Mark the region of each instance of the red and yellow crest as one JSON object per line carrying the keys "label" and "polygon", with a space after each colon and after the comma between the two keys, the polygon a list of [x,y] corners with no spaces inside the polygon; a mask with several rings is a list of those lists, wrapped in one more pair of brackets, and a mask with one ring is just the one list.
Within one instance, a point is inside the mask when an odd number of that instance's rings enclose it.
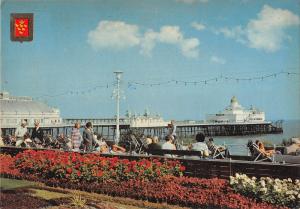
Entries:
{"label": "red and yellow crest", "polygon": [[33,39],[33,14],[31,13],[13,13],[15,14],[11,14],[11,40],[14,41],[21,41],[19,42],[28,41],[32,41]]}

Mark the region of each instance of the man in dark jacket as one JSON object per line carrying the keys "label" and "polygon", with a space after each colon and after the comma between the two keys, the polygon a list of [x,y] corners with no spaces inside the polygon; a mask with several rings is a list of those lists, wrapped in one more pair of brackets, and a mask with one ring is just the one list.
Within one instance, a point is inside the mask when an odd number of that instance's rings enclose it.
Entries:
{"label": "man in dark jacket", "polygon": [[40,124],[37,120],[35,123],[35,127],[32,132],[31,139],[38,144],[42,144],[44,142],[43,137],[43,131],[40,127]]}
{"label": "man in dark jacket", "polygon": [[84,150],[87,152],[91,152],[93,149],[93,133],[94,135],[92,128],[92,124],[93,123],[89,122],[85,124],[87,125],[86,126],[84,132],[83,130],[83,134],[82,138],[83,136]]}

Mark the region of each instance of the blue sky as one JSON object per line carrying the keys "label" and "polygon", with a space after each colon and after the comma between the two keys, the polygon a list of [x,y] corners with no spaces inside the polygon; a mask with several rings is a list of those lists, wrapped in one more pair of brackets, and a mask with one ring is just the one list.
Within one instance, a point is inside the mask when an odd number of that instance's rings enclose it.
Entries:
{"label": "blue sky", "polygon": [[[115,101],[111,98],[113,89],[114,71],[119,70],[124,71],[122,87],[125,97],[121,102],[121,111],[123,115],[127,109],[137,113],[142,113],[146,107],[152,112],[159,113],[166,119],[204,119],[206,113],[216,113],[228,105],[231,97],[235,95],[243,106],[248,107],[252,104],[265,112],[268,120],[285,119],[300,119],[300,35],[300,1],[245,1],[181,0],[150,1],[142,0],[99,0],[75,1],[65,0],[46,1],[38,0],[2,0],[1,11],[1,88],[15,95],[25,95],[34,97],[60,109],[62,117],[112,117],[115,113]],[[32,42],[19,43],[10,41],[9,21],[10,13],[34,13],[34,37]],[[289,75],[283,74],[263,79],[254,79],[282,71],[297,73]],[[217,81],[208,81],[212,78],[218,78]],[[225,79],[225,77],[241,79]],[[140,86],[134,82],[145,84]],[[252,78],[246,81],[242,78]],[[157,82],[161,85],[151,85]]]}

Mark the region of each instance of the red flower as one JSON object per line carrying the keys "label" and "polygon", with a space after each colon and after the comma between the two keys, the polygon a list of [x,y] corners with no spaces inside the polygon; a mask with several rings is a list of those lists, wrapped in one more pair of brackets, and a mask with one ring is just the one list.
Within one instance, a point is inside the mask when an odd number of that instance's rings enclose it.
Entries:
{"label": "red flower", "polygon": [[102,177],[103,175],[103,171],[99,170],[97,173],[97,177]]}
{"label": "red flower", "polygon": [[180,166],[179,170],[181,171],[185,171],[185,167],[184,166]]}
{"label": "red flower", "polygon": [[79,171],[77,171],[77,176],[81,176],[81,172]]}
{"label": "red flower", "polygon": [[72,173],[72,167],[71,169],[70,167],[66,169],[67,173],[70,174]]}

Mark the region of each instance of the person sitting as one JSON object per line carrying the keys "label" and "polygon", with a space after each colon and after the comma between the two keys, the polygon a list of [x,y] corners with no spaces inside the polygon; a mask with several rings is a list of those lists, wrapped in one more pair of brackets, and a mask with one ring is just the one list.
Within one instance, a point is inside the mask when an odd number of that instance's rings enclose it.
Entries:
{"label": "person sitting", "polygon": [[270,157],[268,156],[272,156],[275,152],[275,150],[266,150],[263,143],[259,140],[256,140],[255,143],[258,147],[259,151],[264,155]]}
{"label": "person sitting", "polygon": [[97,135],[97,138],[95,139],[94,140],[96,144],[95,147],[96,150],[101,153],[109,153],[109,148],[106,142],[105,143],[105,139],[101,136],[103,135]]}
{"label": "person sitting", "polygon": [[194,151],[201,151],[203,157],[207,157],[209,156],[209,152],[208,147],[205,142],[205,137],[204,133],[201,132],[196,135],[196,140],[197,142],[192,144],[191,146],[191,150]]}
{"label": "person sitting", "polygon": [[70,151],[72,150],[72,140],[70,136],[71,135],[67,135],[65,139],[65,149],[63,150]]}
{"label": "person sitting", "polygon": [[31,139],[30,136],[30,135],[28,132],[24,134],[24,143],[26,147],[35,147],[35,145]]}
{"label": "person sitting", "polygon": [[148,148],[148,146],[152,143],[152,139],[150,135],[149,135],[145,138],[144,142],[144,146],[147,150]]}
{"label": "person sitting", "polygon": [[0,146],[4,146],[5,145],[3,140],[2,137],[2,133],[0,128]]}
{"label": "person sitting", "polygon": [[173,137],[172,135],[168,135],[165,137],[165,141],[166,141],[162,146],[161,148],[163,149],[172,150],[176,150],[176,148],[174,144],[173,143]]}
{"label": "person sitting", "polygon": [[64,133],[60,133],[57,138],[57,142],[58,142],[59,149],[63,149],[65,145],[65,138]]}
{"label": "person sitting", "polygon": [[[162,145],[161,149],[166,150],[176,150],[176,147],[173,142],[174,139],[172,135],[168,135],[165,137],[165,141],[167,141]],[[170,154],[166,154],[163,156],[170,157],[174,157],[174,156]]]}
{"label": "person sitting", "polygon": [[157,136],[155,136],[152,138],[152,142],[148,145],[148,150],[156,150],[161,149],[161,146],[158,144],[159,140]]}
{"label": "person sitting", "polygon": [[224,152],[225,156],[229,156],[229,152],[227,148],[223,146],[219,146],[214,143],[214,139],[211,137],[206,143],[208,147],[210,153],[212,153],[214,155]]}
{"label": "person sitting", "polygon": [[126,151],[126,149],[122,147],[117,145],[118,144],[112,144],[111,149],[111,153],[115,154],[116,153],[120,154],[121,153],[125,153]]}

